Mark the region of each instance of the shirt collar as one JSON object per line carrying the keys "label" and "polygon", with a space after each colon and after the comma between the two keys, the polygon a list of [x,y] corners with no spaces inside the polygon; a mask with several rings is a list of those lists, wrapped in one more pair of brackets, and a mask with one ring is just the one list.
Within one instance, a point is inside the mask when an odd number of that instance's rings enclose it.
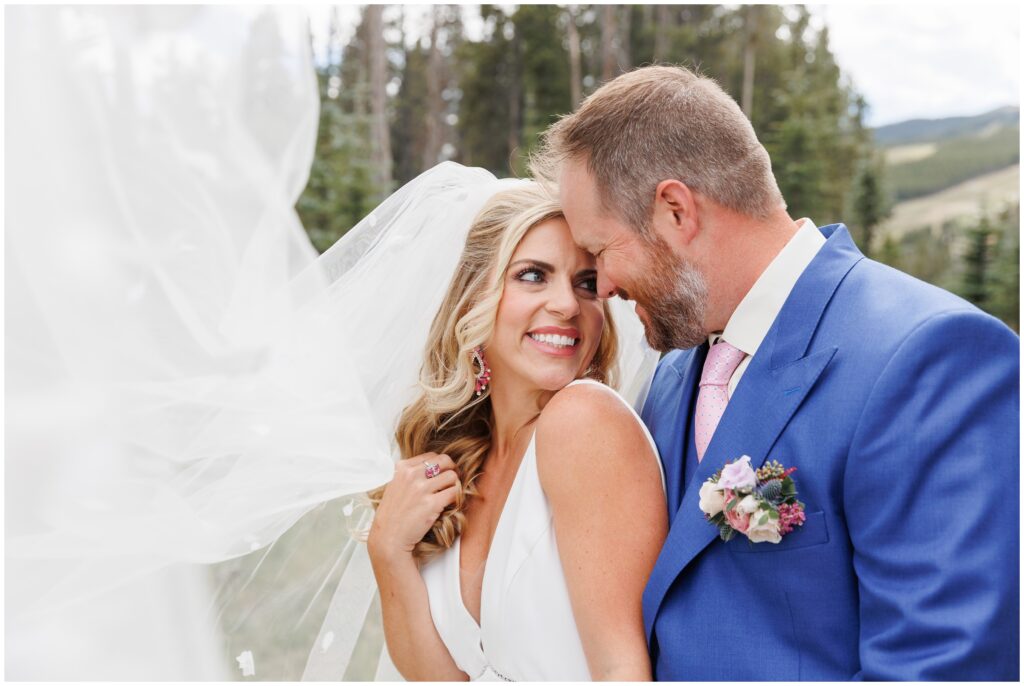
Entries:
{"label": "shirt collar", "polygon": [[719,337],[749,355],[754,355],[764,339],[800,276],[826,242],[825,238],[809,218],[799,220],[800,227],[760,276],[736,308],[723,331],[709,336],[709,344],[714,344]]}

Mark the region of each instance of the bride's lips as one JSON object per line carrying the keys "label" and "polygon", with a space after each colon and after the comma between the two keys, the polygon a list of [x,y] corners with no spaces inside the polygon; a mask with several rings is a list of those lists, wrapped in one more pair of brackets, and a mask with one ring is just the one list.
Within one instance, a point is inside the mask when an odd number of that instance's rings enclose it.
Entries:
{"label": "bride's lips", "polygon": [[[578,330],[571,328],[566,328],[548,326],[532,329],[523,336],[537,349],[546,354],[558,357],[570,357],[574,356],[580,345],[581,341],[580,334]],[[574,344],[570,346],[564,346],[554,345],[546,342],[535,340],[530,334],[563,336],[574,339]]]}

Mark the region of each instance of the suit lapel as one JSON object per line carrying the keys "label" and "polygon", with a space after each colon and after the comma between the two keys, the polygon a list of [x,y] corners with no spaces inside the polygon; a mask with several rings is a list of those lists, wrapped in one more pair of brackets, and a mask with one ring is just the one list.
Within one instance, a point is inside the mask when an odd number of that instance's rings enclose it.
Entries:
{"label": "suit lapel", "polygon": [[685,444],[687,439],[690,416],[689,410],[695,401],[697,385],[707,353],[706,343],[694,350],[687,363],[675,370],[679,375],[678,385],[670,398],[665,401],[659,411],[661,418],[656,443],[667,448],[662,453],[662,458],[665,465],[669,516],[670,524],[678,510],[683,494],[683,481],[684,461],[686,457]]}
{"label": "suit lapel", "polygon": [[[766,460],[777,439],[835,354],[838,348],[828,347],[807,356],[808,348],[821,316],[841,281],[857,261],[862,258],[842,224],[822,229],[829,239],[801,276],[746,371],[728,404],[705,455],[683,494],[678,512],[673,520],[668,537],[644,591],[643,604],[647,635],[650,640],[655,618],[666,593],[681,571],[709,544],[717,538],[717,529],[707,523],[699,508],[699,490],[703,482],[729,461],[748,454],[755,469]],[[679,412],[691,413],[696,395],[691,391],[691,400]]]}

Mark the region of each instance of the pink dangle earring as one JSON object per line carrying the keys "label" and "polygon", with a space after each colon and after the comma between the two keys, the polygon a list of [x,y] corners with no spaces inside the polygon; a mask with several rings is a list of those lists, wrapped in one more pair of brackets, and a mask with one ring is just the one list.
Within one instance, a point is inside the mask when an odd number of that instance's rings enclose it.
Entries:
{"label": "pink dangle earring", "polygon": [[473,356],[474,362],[478,365],[479,369],[475,377],[475,392],[476,396],[480,396],[487,387],[491,379],[491,370],[487,366],[482,346],[479,346],[473,350]]}

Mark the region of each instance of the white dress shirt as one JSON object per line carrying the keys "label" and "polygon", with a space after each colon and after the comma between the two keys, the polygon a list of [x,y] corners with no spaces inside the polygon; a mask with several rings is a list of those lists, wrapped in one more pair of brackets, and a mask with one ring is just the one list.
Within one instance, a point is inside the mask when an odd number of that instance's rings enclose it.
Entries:
{"label": "white dress shirt", "polygon": [[722,339],[744,352],[746,356],[740,363],[730,379],[727,390],[730,399],[736,387],[789,296],[798,279],[827,240],[809,218],[799,219],[800,228],[767,267],[738,305],[723,331],[709,336],[710,346]]}

